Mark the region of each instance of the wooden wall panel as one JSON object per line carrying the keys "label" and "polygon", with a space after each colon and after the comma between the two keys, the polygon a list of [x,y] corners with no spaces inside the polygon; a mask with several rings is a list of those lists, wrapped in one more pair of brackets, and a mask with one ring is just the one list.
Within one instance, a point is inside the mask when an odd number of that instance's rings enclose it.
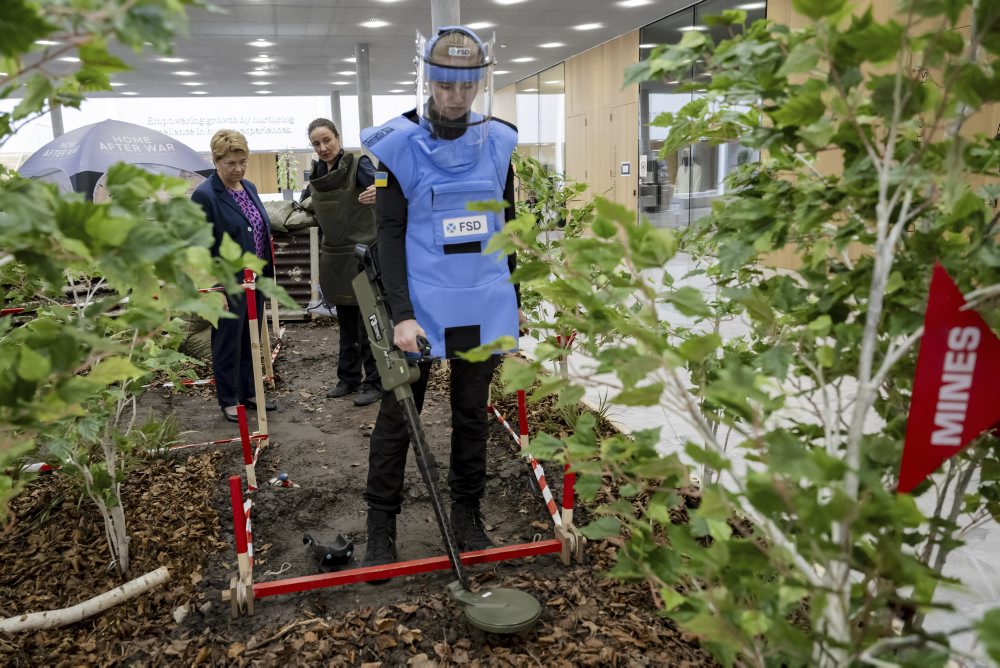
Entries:
{"label": "wooden wall panel", "polygon": [[[600,195],[618,202],[634,210],[636,206],[635,192],[638,186],[638,86],[622,87],[626,67],[639,61],[639,31],[636,30],[571,58],[566,61],[566,139],[567,177],[588,183],[590,196]],[[620,174],[621,162],[630,162],[631,173],[625,177]]]}
{"label": "wooden wall panel", "polygon": [[515,86],[512,84],[496,91],[494,97],[493,112],[493,116],[504,120],[516,125],[517,121]]}
{"label": "wooden wall panel", "polygon": [[[587,124],[587,117],[585,113],[566,118],[566,177],[571,180],[586,183],[590,183],[586,150],[587,146],[586,138]],[[585,200],[589,201],[592,192],[587,191]]]}
{"label": "wooden wall panel", "polygon": [[278,193],[276,159],[276,154],[272,152],[264,152],[262,153],[251,153],[247,170],[244,178],[252,182],[256,187],[259,193]]}

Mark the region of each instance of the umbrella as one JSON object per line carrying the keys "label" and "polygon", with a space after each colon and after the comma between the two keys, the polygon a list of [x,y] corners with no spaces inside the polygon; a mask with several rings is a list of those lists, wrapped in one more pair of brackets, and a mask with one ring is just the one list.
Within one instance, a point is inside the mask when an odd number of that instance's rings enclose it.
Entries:
{"label": "umbrella", "polygon": [[110,119],[79,128],[58,137],[35,152],[18,170],[22,176],[54,183],[64,192],[82,192],[90,199],[102,200],[104,176],[110,166],[119,162],[134,164],[151,172],[186,178],[195,185],[213,172],[213,167],[198,153],[184,144],[162,133],[139,125]]}

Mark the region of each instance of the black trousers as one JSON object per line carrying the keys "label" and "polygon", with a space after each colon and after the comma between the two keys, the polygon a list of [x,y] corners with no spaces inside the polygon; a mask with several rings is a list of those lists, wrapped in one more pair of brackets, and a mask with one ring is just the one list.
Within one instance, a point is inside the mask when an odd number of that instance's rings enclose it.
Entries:
{"label": "black trousers", "polygon": [[[249,323],[245,293],[236,296],[226,295],[230,313],[238,317],[221,319],[211,333],[212,360],[218,403],[223,407],[233,406],[255,396],[256,392],[253,377],[253,363],[250,339]],[[257,325],[259,333],[262,325],[264,299],[260,291],[254,291],[257,305]],[[255,363],[262,364],[259,358]]]}
{"label": "black trousers", "polygon": [[[450,359],[450,398],[452,417],[450,464],[448,478],[451,500],[477,504],[485,492],[486,478],[486,445],[489,425],[486,410],[490,381],[500,359],[498,355],[487,361],[474,363],[459,359]],[[409,438],[401,409],[393,392],[386,392],[383,398],[370,443],[368,479],[364,498],[370,508],[396,514],[400,511]],[[420,379],[411,386],[418,410],[422,409],[430,365],[422,363]]]}
{"label": "black trousers", "polygon": [[360,308],[356,305],[341,305],[336,305],[338,322],[340,327],[338,369],[337,374],[340,381],[353,385],[365,384],[377,387],[381,385],[380,378],[362,318]]}

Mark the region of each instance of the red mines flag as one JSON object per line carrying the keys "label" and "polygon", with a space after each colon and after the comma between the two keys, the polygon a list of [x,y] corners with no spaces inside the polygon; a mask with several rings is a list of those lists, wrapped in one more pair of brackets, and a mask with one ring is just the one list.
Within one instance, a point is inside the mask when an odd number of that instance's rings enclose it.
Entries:
{"label": "red mines flag", "polygon": [[899,492],[909,492],[948,459],[957,453],[982,432],[1000,422],[1000,342],[975,310],[961,310],[965,303],[964,297],[940,263],[936,263],[933,271],[923,337],[918,358],[898,486]]}

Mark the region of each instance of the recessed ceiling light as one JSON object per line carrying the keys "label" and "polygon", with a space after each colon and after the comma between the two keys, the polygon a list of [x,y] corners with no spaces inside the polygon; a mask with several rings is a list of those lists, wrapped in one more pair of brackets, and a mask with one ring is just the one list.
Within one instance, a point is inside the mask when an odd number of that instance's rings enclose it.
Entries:
{"label": "recessed ceiling light", "polygon": [[736,9],[745,10],[751,10],[764,9],[766,6],[766,2],[753,2],[736,6]]}
{"label": "recessed ceiling light", "polygon": [[641,49],[650,49],[654,48],[658,45],[653,43],[652,43],[649,43],[645,44],[640,44],[639,47]]}
{"label": "recessed ceiling light", "polygon": [[548,85],[553,85],[562,83],[562,80],[552,80],[548,81],[542,82]]}
{"label": "recessed ceiling light", "polygon": [[208,95],[207,91],[197,90],[189,92],[193,95]]}
{"label": "recessed ceiling light", "polygon": [[260,70],[255,70],[247,73],[251,76],[269,76],[268,72],[262,69],[258,69]]}
{"label": "recessed ceiling light", "polygon": [[501,5],[508,5],[519,4],[528,0],[494,0],[495,3]]}
{"label": "recessed ceiling light", "polygon": [[258,86],[262,86],[271,85],[271,82],[261,81],[255,81],[250,83],[253,85]]}
{"label": "recessed ceiling light", "polygon": [[127,96],[133,96],[138,95],[138,93],[133,91],[124,91],[120,94]]}
{"label": "recessed ceiling light", "polygon": [[406,92],[402,89],[392,89],[388,91],[388,92],[393,94]]}
{"label": "recessed ceiling light", "polygon": [[533,92],[538,92],[538,89],[536,88],[527,88],[529,89],[524,89],[520,92],[526,92],[524,93]]}
{"label": "recessed ceiling light", "polygon": [[349,85],[350,83],[351,82],[343,81],[333,81],[329,83],[332,85],[340,86],[345,85]]}
{"label": "recessed ceiling light", "polygon": [[598,29],[603,27],[603,23],[585,23],[573,27],[573,29],[581,31],[586,31],[591,30]]}
{"label": "recessed ceiling light", "polygon": [[272,93],[272,91],[266,90],[260,90],[256,91],[256,94],[263,95],[267,95]]}
{"label": "recessed ceiling light", "polygon": [[560,42],[550,42],[544,43],[539,45],[540,48],[556,48],[565,46],[565,44]]}
{"label": "recessed ceiling light", "polygon": [[510,71],[502,70],[495,70],[493,75],[506,75],[511,73]]}
{"label": "recessed ceiling light", "polygon": [[176,63],[185,62],[185,59],[181,58],[173,57],[162,57],[157,59],[161,62],[168,63]]}
{"label": "recessed ceiling light", "polygon": [[352,76],[356,74],[356,72],[354,71],[348,71],[344,70],[346,71],[339,71],[336,73],[345,76]]}
{"label": "recessed ceiling light", "polygon": [[190,71],[175,71],[174,74],[180,76],[193,76],[197,73]]}
{"label": "recessed ceiling light", "polygon": [[703,31],[708,30],[708,27],[704,25],[695,25],[691,26],[684,26],[677,29],[684,32],[693,31]]}
{"label": "recessed ceiling light", "polygon": [[382,20],[373,18],[361,23],[360,26],[368,28],[375,29],[387,26],[390,24],[386,21]]}
{"label": "recessed ceiling light", "polygon": [[252,42],[247,43],[248,45],[260,48],[264,48],[269,47],[274,45],[274,43],[267,41],[262,38],[258,38],[258,39]]}
{"label": "recessed ceiling light", "polygon": [[[113,87],[121,87],[126,85],[125,83],[119,82],[112,82],[109,84]],[[0,75],[5,75],[5,73],[0,73]]]}
{"label": "recessed ceiling light", "polygon": [[518,63],[523,63],[530,62],[535,60],[535,58],[531,57],[522,57],[518,58],[515,58],[511,60],[511,62]]}
{"label": "recessed ceiling light", "polygon": [[465,25],[472,30],[480,30],[490,28],[495,26],[495,24],[490,22],[483,21],[479,22],[474,22]]}
{"label": "recessed ceiling light", "polygon": [[47,40],[35,40],[35,44],[39,45],[48,46],[53,46],[61,44],[57,41]]}
{"label": "recessed ceiling light", "polygon": [[272,58],[263,54],[258,57],[251,59],[251,62],[262,63],[268,63],[272,62]]}
{"label": "recessed ceiling light", "polygon": [[652,0],[620,0],[614,4],[618,6],[628,8],[637,7],[652,4]]}
{"label": "recessed ceiling light", "polygon": [[350,56],[352,57],[345,58],[343,62],[356,63],[356,58],[355,56]]}
{"label": "recessed ceiling light", "polygon": [[403,85],[415,85],[415,82],[411,80],[407,80],[409,81],[401,81],[397,82],[398,84]]}
{"label": "recessed ceiling light", "polygon": [[80,62],[80,59],[77,57],[68,56],[66,57],[59,58],[60,61],[69,62]]}
{"label": "recessed ceiling light", "polygon": [[196,82],[190,81],[188,82],[182,82],[181,85],[193,87],[205,85],[201,82]]}

